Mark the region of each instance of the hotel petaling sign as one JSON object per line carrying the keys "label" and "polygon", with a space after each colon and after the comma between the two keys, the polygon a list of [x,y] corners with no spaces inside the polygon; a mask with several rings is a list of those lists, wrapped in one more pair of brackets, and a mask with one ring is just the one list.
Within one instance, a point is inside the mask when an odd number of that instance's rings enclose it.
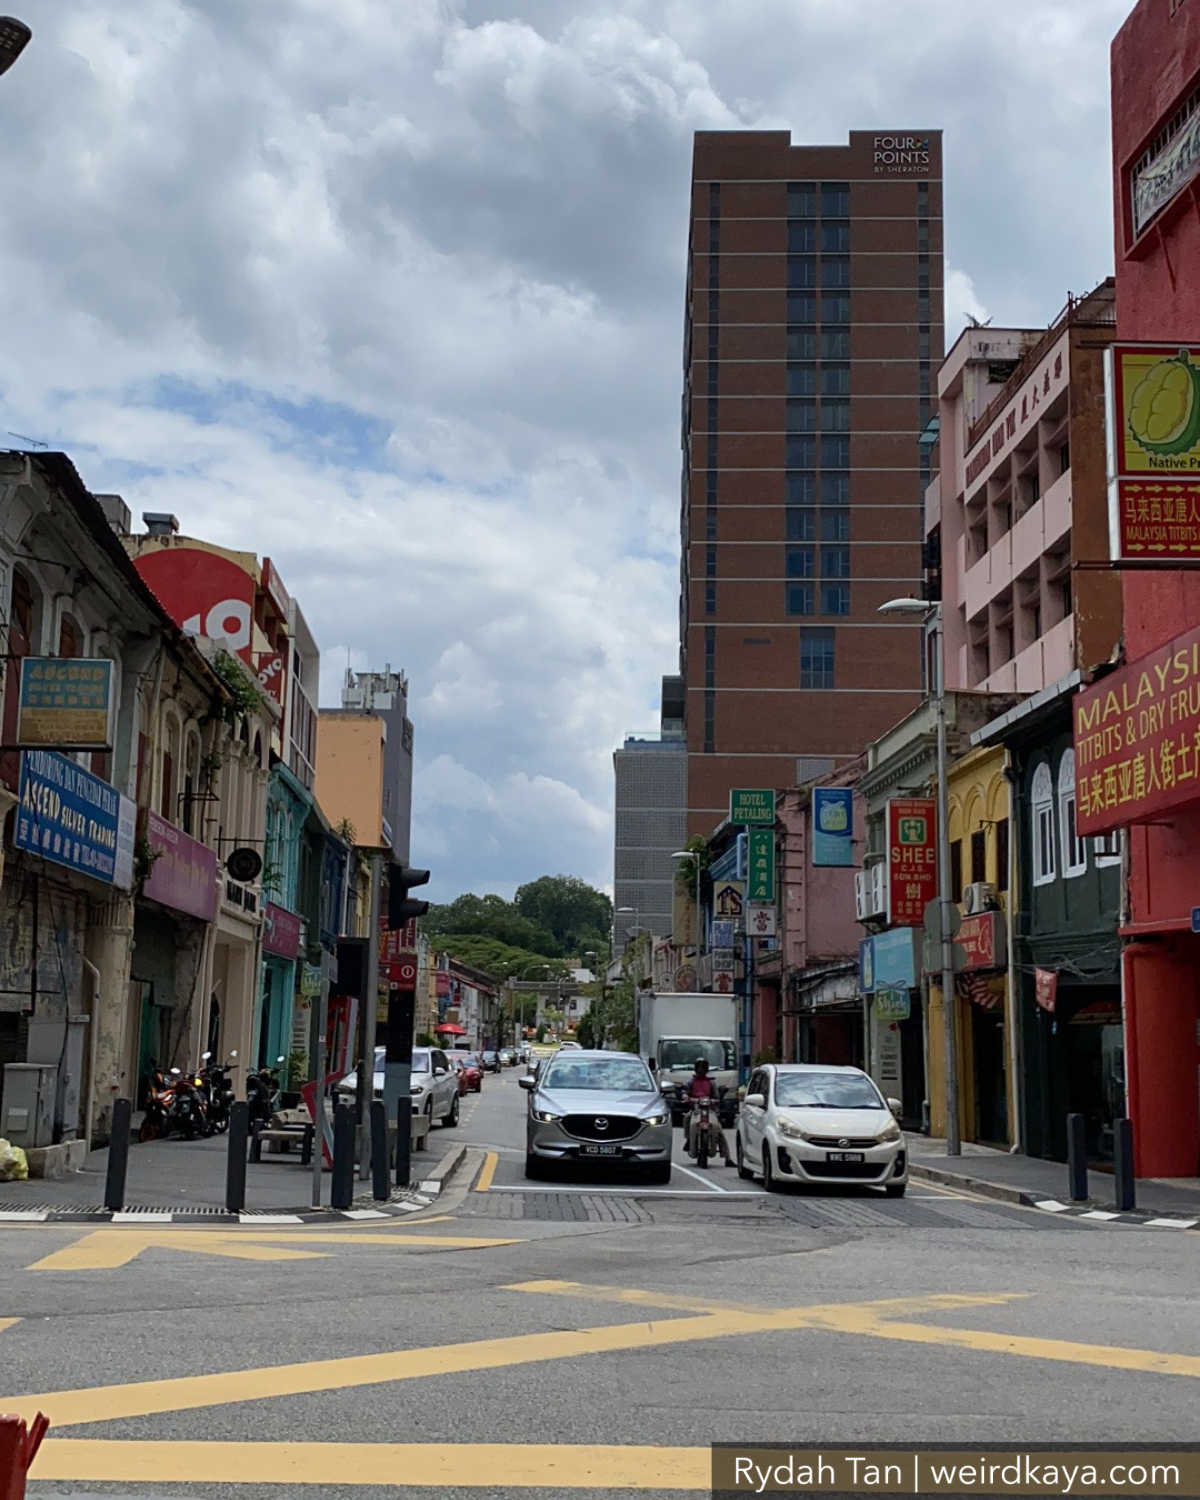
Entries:
{"label": "hotel petaling sign", "polygon": [[1037,420],[1069,383],[1069,368],[1063,343],[1051,349],[1020,388],[985,437],[966,456],[965,486],[967,492],[990,471],[995,463],[1021,439],[1030,423]]}
{"label": "hotel petaling sign", "polygon": [[879,175],[906,175],[930,171],[931,162],[931,138],[927,136],[903,134],[874,136],[873,151],[874,172]]}
{"label": "hotel petaling sign", "polygon": [[1200,788],[1200,629],[1196,629],[1107,677],[1074,699],[1074,728],[1077,830],[1081,836],[1095,835],[1149,819],[1195,799]]}

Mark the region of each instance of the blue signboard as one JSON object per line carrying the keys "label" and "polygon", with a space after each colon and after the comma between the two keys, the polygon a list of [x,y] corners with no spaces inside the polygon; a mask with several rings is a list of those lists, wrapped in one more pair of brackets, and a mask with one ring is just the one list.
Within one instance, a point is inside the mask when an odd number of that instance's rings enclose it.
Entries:
{"label": "blue signboard", "polygon": [[905,927],[892,929],[860,941],[859,971],[860,981],[860,992],[866,994],[890,990],[909,990],[917,987],[918,964],[916,944],[918,935],[915,929]]}
{"label": "blue signboard", "polygon": [[813,825],[813,866],[850,866],[854,864],[853,843],[853,791],[849,788],[829,788],[815,787],[813,791],[812,813]]}
{"label": "blue signboard", "polygon": [[15,823],[14,846],[102,882],[127,888],[132,884],[133,831],[137,812],[133,803],[113,787],[63,755],[53,751],[35,750],[22,753],[18,806]]}

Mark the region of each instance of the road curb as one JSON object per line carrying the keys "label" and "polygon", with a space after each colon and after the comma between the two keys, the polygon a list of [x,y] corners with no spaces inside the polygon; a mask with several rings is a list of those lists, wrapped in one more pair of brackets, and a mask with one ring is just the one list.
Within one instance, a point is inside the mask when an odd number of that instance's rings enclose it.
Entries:
{"label": "road curb", "polygon": [[1037,1206],[1035,1197],[1021,1189],[975,1177],[965,1173],[955,1172],[914,1162],[910,1156],[909,1169],[910,1178],[964,1190],[1000,1201],[1025,1206]]}
{"label": "road curb", "polygon": [[1091,1221],[1139,1227],[1200,1230],[1200,1214],[1193,1216],[1149,1210],[1118,1211],[1114,1206],[1093,1198],[1083,1202],[1063,1202],[1044,1193],[1037,1193],[961,1173],[915,1163],[910,1160],[909,1171],[912,1178],[973,1193],[977,1195],[1030,1208],[1059,1217],[1085,1218]]}

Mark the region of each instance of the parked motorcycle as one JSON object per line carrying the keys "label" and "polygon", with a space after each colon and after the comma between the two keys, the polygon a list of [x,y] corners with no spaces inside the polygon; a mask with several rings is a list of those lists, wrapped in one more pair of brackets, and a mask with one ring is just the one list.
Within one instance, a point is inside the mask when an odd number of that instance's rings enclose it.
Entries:
{"label": "parked motorcycle", "polygon": [[228,1075],[234,1064],[238,1054],[235,1050],[226,1064],[211,1063],[212,1052],[205,1052],[201,1059],[203,1066],[198,1075],[203,1093],[208,1126],[208,1134],[224,1133],[229,1128],[231,1107],[235,1097]]}
{"label": "parked motorcycle", "polygon": [[193,1139],[198,1135],[211,1135],[205,1103],[202,1078],[197,1074],[185,1074],[175,1067],[171,1072],[173,1082],[171,1103],[167,1117],[167,1133],[173,1130],[185,1139]]}
{"label": "parked motorcycle", "polygon": [[174,1107],[174,1082],[162,1071],[156,1068],[151,1071],[145,1112],[139,1131],[139,1141],[146,1142],[160,1138],[168,1134],[170,1129],[170,1117]]}
{"label": "parked motorcycle", "polygon": [[247,1078],[247,1096],[251,1129],[257,1121],[269,1126],[272,1117],[277,1110],[280,1094],[279,1066],[285,1062],[285,1058],[280,1055],[274,1068],[262,1068],[249,1074]]}

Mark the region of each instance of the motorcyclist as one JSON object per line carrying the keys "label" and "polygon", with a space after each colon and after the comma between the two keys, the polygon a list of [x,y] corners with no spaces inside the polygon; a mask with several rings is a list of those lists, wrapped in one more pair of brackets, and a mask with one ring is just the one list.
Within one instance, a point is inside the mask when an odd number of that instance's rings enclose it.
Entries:
{"label": "motorcyclist", "polygon": [[[685,1150],[692,1154],[692,1132],[693,1116],[690,1110],[690,1105],[693,1100],[704,1098],[710,1099],[715,1106],[718,1100],[717,1088],[708,1073],[709,1065],[707,1059],[700,1057],[695,1060],[693,1076],[685,1087],[685,1098],[689,1104],[689,1110],[685,1117]],[[715,1140],[716,1149],[728,1167],[734,1165],[725,1136],[719,1125],[715,1108],[710,1117],[710,1129]]]}

